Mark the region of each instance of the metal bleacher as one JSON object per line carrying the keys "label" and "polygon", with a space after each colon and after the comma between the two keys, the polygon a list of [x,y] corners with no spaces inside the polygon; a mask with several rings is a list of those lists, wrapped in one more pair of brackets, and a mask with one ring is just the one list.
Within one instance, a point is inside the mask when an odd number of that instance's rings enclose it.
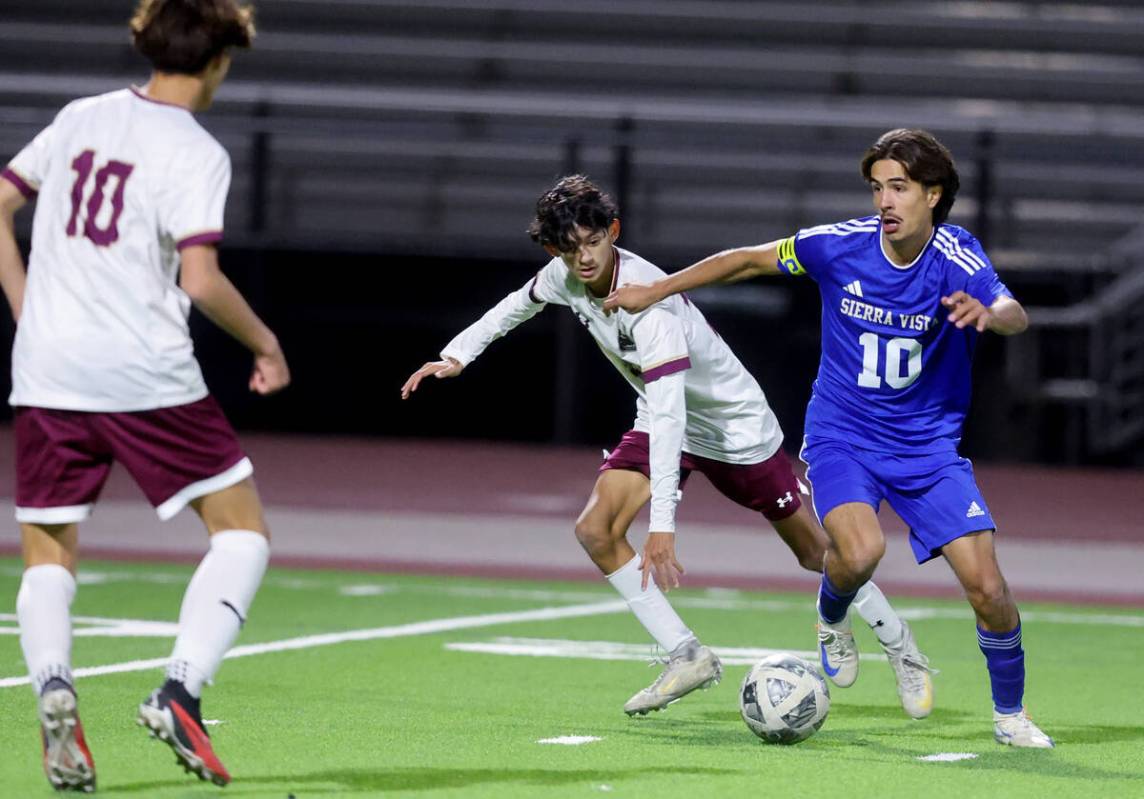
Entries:
{"label": "metal bleacher", "polygon": [[[777,234],[800,224],[866,212],[866,196],[855,167],[857,157],[876,133],[896,125],[925,125],[939,133],[959,155],[966,185],[954,221],[976,219],[976,168],[981,157],[992,159],[992,248],[1017,264],[1085,259],[1133,226],[1144,203],[1144,59],[1140,58],[1144,15],[1126,5],[1076,7],[1037,3],[558,2],[554,0],[268,0],[260,5],[261,33],[255,51],[241,56],[216,112],[203,118],[235,155],[236,181],[232,205],[237,223],[250,222],[250,192],[263,180],[260,237],[320,236],[330,245],[402,241],[454,249],[465,241],[516,250],[532,196],[566,167],[577,166],[611,183],[620,147],[626,159],[628,232],[647,250],[672,255]],[[96,0],[14,0],[0,27],[0,97],[11,118],[0,142],[9,152],[69,97],[141,79],[144,71],[127,40],[121,13]],[[251,175],[251,154],[257,132],[262,131],[264,175]],[[988,131],[993,144],[982,153],[981,134]]]}
{"label": "metal bleacher", "polygon": [[[926,126],[949,144],[959,161],[964,186],[952,219],[982,234],[999,266],[1048,285],[1068,274],[1061,304],[1086,301],[1141,262],[1111,252],[1144,221],[1144,11],[1134,2],[853,2],[833,0],[263,0],[256,49],[239,57],[215,108],[201,119],[231,151],[235,169],[227,227],[245,245],[529,256],[532,247],[522,233],[536,195],[567,169],[585,170],[613,189],[623,202],[626,241],[673,265],[717,248],[776,237],[803,225],[867,213],[868,195],[857,173],[857,159],[876,135],[893,126]],[[146,68],[130,47],[124,23],[133,3],[103,0],[7,0],[0,27],[0,153],[13,153],[68,99],[145,80]],[[1031,403],[1057,402],[1050,392],[1033,393]]]}

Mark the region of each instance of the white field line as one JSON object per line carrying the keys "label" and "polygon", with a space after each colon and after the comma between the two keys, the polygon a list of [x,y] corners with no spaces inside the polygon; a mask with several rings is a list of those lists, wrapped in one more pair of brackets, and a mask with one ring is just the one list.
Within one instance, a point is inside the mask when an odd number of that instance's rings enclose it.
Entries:
{"label": "white field line", "polygon": [[[538,601],[606,601],[606,593],[481,589],[459,587],[436,587],[426,593],[451,596]],[[674,607],[712,610],[778,612],[805,611],[814,607],[813,602],[796,602],[776,600],[744,600],[673,596],[670,601]],[[76,636],[132,637],[137,636],[174,637],[175,623],[126,619],[109,619],[94,617],[73,617],[73,623],[109,626],[105,629],[76,630]],[[1144,615],[1074,613],[1046,611],[1021,611],[1022,622],[1144,628]],[[969,609],[925,607],[898,608],[899,616],[908,621],[937,619],[948,620],[968,620],[974,617]],[[363,585],[336,588],[343,596],[365,596],[390,595],[411,590],[388,585]],[[0,613],[0,622],[16,623],[17,618],[15,614]],[[0,627],[0,634],[18,634],[16,627]]]}
{"label": "white field line", "polygon": [[[617,599],[612,601],[559,607],[548,607],[530,610],[448,618],[385,627],[306,636],[232,648],[226,655],[227,659],[340,644],[351,641],[364,641],[434,634],[442,632],[532,621],[545,621],[625,612],[629,610],[625,601]],[[72,672],[76,678],[149,670],[166,666],[167,657],[76,669]],[[0,679],[0,688],[30,684],[27,676]]]}
{"label": "white field line", "polygon": [[[77,616],[72,618],[74,626],[73,637],[149,637],[174,638],[177,634],[178,622],[169,622],[128,619]],[[19,635],[19,626],[0,627],[0,635]],[[0,622],[17,622],[17,617],[13,614],[0,614]]]}
{"label": "white field line", "polygon": [[[711,590],[710,595],[701,597],[672,595],[670,599],[672,605],[678,608],[741,611],[785,612],[814,609],[813,597],[803,601],[739,599],[725,596],[718,590]],[[526,599],[546,601],[582,601],[602,598],[603,594],[586,592],[570,592],[518,589],[500,589],[488,587],[446,586],[432,589],[434,594],[495,599]],[[1055,624],[1113,626],[1144,628],[1144,615],[1080,613],[1022,610],[1021,615],[1023,621]],[[921,606],[895,608],[900,617],[908,621],[936,619],[951,620],[971,620],[975,617],[969,608]]]}
{"label": "white field line", "polygon": [[[500,637],[487,642],[458,642],[445,644],[446,650],[512,656],[553,657],[577,659],[635,661],[653,661],[651,647],[646,644],[634,644],[617,642]],[[752,665],[767,656],[780,653],[790,653],[814,663],[818,661],[818,652],[767,648],[712,647],[725,665]],[[859,659],[869,661],[887,661],[885,654],[861,653]]]}
{"label": "white field line", "polygon": [[[503,588],[488,586],[463,586],[398,587],[385,583],[378,583],[376,593],[427,592],[438,595],[472,598],[581,602],[602,600],[607,596],[606,592]],[[737,591],[722,589],[709,589],[706,596],[671,596],[671,605],[682,608],[737,611],[786,612],[813,609],[815,604],[813,596],[801,601],[736,598]],[[1134,627],[1144,628],[1144,615],[1079,613],[1021,610],[1022,621],[1062,624]],[[958,620],[971,620],[975,617],[969,608],[921,606],[897,608],[899,616],[907,621],[935,619]],[[376,584],[361,584],[352,587],[355,595],[368,596],[374,593],[369,587]]]}
{"label": "white field line", "polygon": [[[348,586],[331,581],[269,575],[263,585],[296,590],[336,591],[345,596],[373,597],[405,593],[430,593],[436,596],[578,603],[605,601],[610,595],[607,591],[500,588],[494,586],[454,585],[400,586],[381,581],[374,583],[365,582]],[[713,588],[706,591],[706,596],[672,596],[671,601],[674,607],[712,610],[777,612],[804,611],[815,606],[812,595],[803,601],[738,598],[739,590]],[[1022,610],[1024,622],[1144,628],[1144,615],[1124,613],[1086,613]],[[189,578],[178,575],[152,575],[123,572],[81,572],[79,583],[99,584],[112,581],[166,583],[185,583]],[[951,620],[970,620],[974,617],[970,608],[922,606],[897,607],[900,617],[908,621],[936,619]],[[19,576],[23,571],[15,569],[0,569],[0,575]],[[15,616],[0,613],[0,621],[15,621]]]}
{"label": "white field line", "polygon": [[916,759],[923,762],[954,762],[974,759],[978,758],[978,754],[974,753],[939,753],[934,755],[918,756]]}
{"label": "white field line", "polygon": [[[716,596],[700,597],[679,596],[673,594],[670,599],[672,605],[679,608],[706,609],[712,610],[782,612],[813,610],[815,604],[813,597],[805,601],[763,600],[724,598]],[[1080,613],[1022,610],[1021,617],[1023,622],[1144,628],[1144,615]],[[437,594],[490,598],[543,599],[550,601],[578,599],[582,600],[595,595],[584,592],[555,592],[484,589],[474,589],[462,587],[446,587],[433,591]],[[936,619],[949,620],[971,620],[975,617],[969,607],[961,608],[910,606],[896,609],[900,617],[908,621]]]}

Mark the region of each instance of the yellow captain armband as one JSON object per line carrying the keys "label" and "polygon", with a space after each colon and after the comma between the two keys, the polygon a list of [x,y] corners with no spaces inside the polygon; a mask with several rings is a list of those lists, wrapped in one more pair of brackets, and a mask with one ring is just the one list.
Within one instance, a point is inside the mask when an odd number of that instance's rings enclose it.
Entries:
{"label": "yellow captain armband", "polygon": [[779,265],[781,270],[793,276],[804,275],[806,271],[799,261],[795,251],[795,235],[781,241],[777,249]]}

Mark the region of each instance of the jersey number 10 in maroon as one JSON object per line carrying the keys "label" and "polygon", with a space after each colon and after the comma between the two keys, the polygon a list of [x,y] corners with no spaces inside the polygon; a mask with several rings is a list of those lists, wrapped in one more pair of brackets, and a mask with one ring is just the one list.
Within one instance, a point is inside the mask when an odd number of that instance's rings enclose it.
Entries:
{"label": "jersey number 10 in maroon", "polygon": [[[124,207],[124,195],[126,182],[134,169],[133,165],[111,159],[94,174],[94,185],[87,203],[85,216],[81,233],[98,246],[109,246],[118,240],[118,222]],[[77,174],[71,193],[71,213],[66,232],[69,237],[74,236],[79,232],[79,214],[86,188],[95,165],[95,152],[91,149],[82,151],[72,162],[71,167]],[[108,180],[113,177],[117,178],[114,191],[111,195],[111,214],[105,225],[100,227],[98,217],[104,203]]]}

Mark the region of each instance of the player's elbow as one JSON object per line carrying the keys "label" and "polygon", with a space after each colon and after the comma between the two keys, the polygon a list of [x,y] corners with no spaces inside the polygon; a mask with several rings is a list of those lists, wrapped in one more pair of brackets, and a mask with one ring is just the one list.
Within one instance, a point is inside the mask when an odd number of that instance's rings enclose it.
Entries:
{"label": "player's elbow", "polygon": [[1027,313],[1023,307],[1017,304],[1014,324],[1010,335],[1023,333],[1028,327],[1028,317]]}
{"label": "player's elbow", "polygon": [[765,253],[756,247],[749,247],[731,251],[731,261],[733,269],[726,282],[737,282],[755,278],[768,273],[768,266]]}
{"label": "player's elbow", "polygon": [[995,332],[1005,336],[1020,334],[1028,328],[1028,315],[1024,308],[1014,300],[1006,300],[1001,308],[994,310],[994,316],[997,323],[994,327]]}

